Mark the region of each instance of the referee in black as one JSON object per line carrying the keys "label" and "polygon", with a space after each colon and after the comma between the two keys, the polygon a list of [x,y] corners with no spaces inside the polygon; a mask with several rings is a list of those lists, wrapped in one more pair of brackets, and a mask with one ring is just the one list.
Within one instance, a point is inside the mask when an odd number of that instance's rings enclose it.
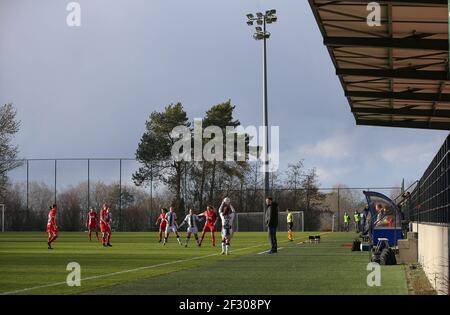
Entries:
{"label": "referee in black", "polygon": [[276,232],[278,224],[278,205],[275,201],[274,203],[272,197],[268,196],[270,197],[266,197],[266,208],[265,219],[266,225],[268,229],[269,243],[270,241],[271,248],[268,252],[268,254],[272,254],[277,253],[277,245]]}

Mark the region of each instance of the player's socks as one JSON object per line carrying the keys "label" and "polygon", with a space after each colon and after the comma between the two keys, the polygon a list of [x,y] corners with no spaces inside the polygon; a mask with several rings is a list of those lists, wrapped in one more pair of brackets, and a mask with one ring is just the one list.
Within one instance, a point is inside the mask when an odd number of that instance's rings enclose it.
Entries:
{"label": "player's socks", "polygon": [[97,241],[100,241],[99,236],[97,231],[96,234]]}
{"label": "player's socks", "polygon": [[186,240],[185,247],[188,247],[188,244],[190,240],[190,237],[186,237]]}
{"label": "player's socks", "polygon": [[225,242],[222,242],[222,250],[221,255],[224,255],[225,253]]}
{"label": "player's socks", "polygon": [[229,253],[229,246],[231,245],[227,244],[225,246],[225,254],[228,255]]}
{"label": "player's socks", "polygon": [[163,245],[166,245],[167,239],[167,237],[165,237],[164,240]]}
{"label": "player's socks", "polygon": [[182,244],[181,240],[179,236],[176,237],[178,242],[181,247],[182,245]]}
{"label": "player's socks", "polygon": [[205,231],[203,231],[200,238],[200,245],[202,243],[205,235]]}

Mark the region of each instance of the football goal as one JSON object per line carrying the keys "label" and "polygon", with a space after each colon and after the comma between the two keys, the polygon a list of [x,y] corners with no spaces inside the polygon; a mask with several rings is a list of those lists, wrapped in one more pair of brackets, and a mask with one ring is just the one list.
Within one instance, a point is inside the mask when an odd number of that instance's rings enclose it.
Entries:
{"label": "football goal", "polygon": [[[235,231],[248,232],[254,231],[255,232],[266,231],[265,221],[265,217],[263,212],[251,212],[247,213],[236,213],[235,222]],[[304,231],[304,215],[303,211],[292,211],[293,217],[293,231]],[[278,212],[278,231],[287,231],[287,212]]]}

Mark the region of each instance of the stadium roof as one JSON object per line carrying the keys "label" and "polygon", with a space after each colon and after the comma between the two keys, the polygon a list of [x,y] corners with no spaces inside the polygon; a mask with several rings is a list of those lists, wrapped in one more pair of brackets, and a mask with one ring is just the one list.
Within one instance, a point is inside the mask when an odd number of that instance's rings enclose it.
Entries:
{"label": "stadium roof", "polygon": [[450,101],[448,19],[448,0],[406,0],[376,1],[381,6],[381,26],[370,26],[366,23],[369,12],[366,5],[373,1],[355,0],[336,1],[326,0],[309,0],[309,2],[342,85],[357,125],[385,126],[450,130]]}

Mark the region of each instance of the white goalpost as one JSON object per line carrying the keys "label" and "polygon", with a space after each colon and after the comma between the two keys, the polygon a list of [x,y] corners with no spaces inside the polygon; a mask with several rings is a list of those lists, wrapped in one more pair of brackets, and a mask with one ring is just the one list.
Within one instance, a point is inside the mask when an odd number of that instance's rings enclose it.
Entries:
{"label": "white goalpost", "polygon": [[[234,222],[234,227],[235,231],[248,232],[253,231],[255,232],[266,231],[265,220],[265,216],[263,212],[257,212],[241,213],[237,212]],[[293,217],[293,231],[302,232],[304,231],[304,211],[292,211]],[[287,212],[278,212],[278,231],[287,231]]]}

